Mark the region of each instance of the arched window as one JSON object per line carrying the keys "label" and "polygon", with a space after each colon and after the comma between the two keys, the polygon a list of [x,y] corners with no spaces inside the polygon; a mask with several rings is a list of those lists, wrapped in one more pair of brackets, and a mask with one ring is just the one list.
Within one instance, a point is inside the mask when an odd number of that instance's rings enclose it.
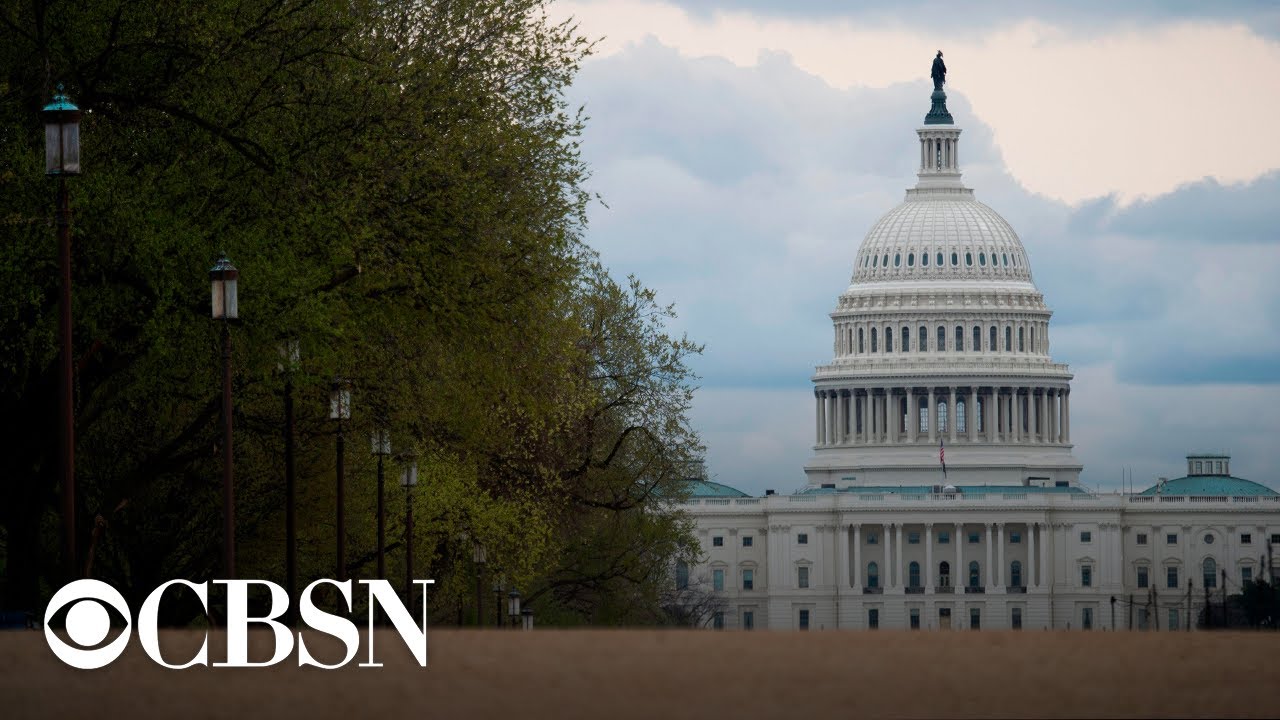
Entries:
{"label": "arched window", "polygon": [[972,588],[976,588],[980,586],[980,567],[978,561],[971,561],[969,565],[969,578],[968,585]]}
{"label": "arched window", "polygon": [[950,566],[948,561],[942,561],[939,565],[939,586],[943,587],[947,587],[951,586],[950,571]]}
{"label": "arched window", "polygon": [[872,353],[878,352],[878,343],[877,328],[871,328],[870,333],[870,348]]}
{"label": "arched window", "polygon": [[872,260],[872,267],[874,268],[878,267],[878,257],[873,257]]}
{"label": "arched window", "polygon": [[941,268],[944,264],[943,257],[943,252],[936,252],[936,265]]}
{"label": "arched window", "polygon": [[947,421],[947,401],[939,401],[937,404],[937,411],[938,415],[937,422],[937,427],[939,432],[945,432],[948,430]]}
{"label": "arched window", "polygon": [[920,352],[927,352],[927,343],[928,339],[927,334],[927,328],[924,326],[920,326],[919,331],[919,339],[918,348]]}
{"label": "arched window", "polygon": [[954,349],[957,351],[964,351],[964,330],[962,326],[955,326],[955,342]]}
{"label": "arched window", "polygon": [[952,251],[951,258],[951,264],[953,267],[958,266],[958,253]]}
{"label": "arched window", "polygon": [[965,263],[966,267],[971,267],[973,264],[973,257],[971,252],[966,252],[965,257]]}
{"label": "arched window", "polygon": [[997,329],[994,325],[990,327],[988,351],[994,352],[998,350],[998,340]]}
{"label": "arched window", "polygon": [[937,345],[936,349],[941,352],[946,350],[946,335],[945,328],[940,325],[937,329]]}
{"label": "arched window", "polygon": [[1203,563],[1203,588],[1215,588],[1217,584],[1217,572],[1216,563],[1213,558],[1206,558]]}
{"label": "arched window", "polygon": [[927,250],[921,253],[921,263],[923,267],[929,267],[929,254]]}
{"label": "arched window", "polygon": [[862,355],[865,351],[864,346],[864,328],[859,327],[857,331],[857,343],[858,353]]}
{"label": "arched window", "polygon": [[972,334],[972,349],[976,352],[980,352],[982,347],[981,342],[981,331],[980,327],[974,326]]}
{"label": "arched window", "polygon": [[920,587],[920,564],[914,561],[909,564],[909,571],[908,586],[915,588]]}
{"label": "arched window", "polygon": [[884,338],[885,352],[889,353],[893,352],[893,333],[891,327],[885,327],[884,332]]}
{"label": "arched window", "polygon": [[910,334],[909,328],[903,326],[901,334],[902,339],[901,350],[904,353],[909,352]]}
{"label": "arched window", "polygon": [[986,258],[985,253],[979,252],[979,264],[982,268],[986,266]]}
{"label": "arched window", "polygon": [[1014,560],[1010,566],[1010,586],[1015,587],[1023,587],[1022,576],[1022,565],[1020,561]]}
{"label": "arched window", "polygon": [[1006,326],[1004,348],[1005,352],[1012,352],[1012,330],[1011,326]]}
{"label": "arched window", "polygon": [[1018,337],[1018,352],[1025,352],[1025,328],[1019,326]]}
{"label": "arched window", "polygon": [[1037,352],[1036,335],[1036,327],[1033,325],[1030,330],[1030,342],[1032,353]]}
{"label": "arched window", "polygon": [[883,268],[888,268],[889,264],[889,257],[888,253],[884,253],[882,261]]}
{"label": "arched window", "polygon": [[894,258],[894,267],[900,267],[901,263],[901,258],[900,253],[895,253]]}
{"label": "arched window", "polygon": [[686,561],[680,559],[676,564],[676,590],[684,590],[688,588],[689,580],[689,567]]}
{"label": "arched window", "polygon": [[1009,260],[1007,252],[1002,254],[1003,266],[1008,268],[1009,264]]}
{"label": "arched window", "polygon": [[908,253],[907,263],[908,267],[914,267],[915,257],[914,253]]}
{"label": "arched window", "polygon": [[878,566],[877,562],[871,561],[867,567],[867,588],[879,588]]}
{"label": "arched window", "polygon": [[963,433],[967,432],[967,424],[966,420],[967,402],[963,400],[957,400],[956,405],[956,429],[958,433]]}

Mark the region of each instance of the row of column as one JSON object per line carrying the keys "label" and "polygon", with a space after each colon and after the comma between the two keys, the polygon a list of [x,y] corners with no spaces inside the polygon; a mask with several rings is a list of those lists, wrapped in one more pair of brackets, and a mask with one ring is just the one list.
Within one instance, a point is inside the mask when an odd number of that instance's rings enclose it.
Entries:
{"label": "row of column", "polygon": [[[967,583],[968,566],[963,563],[963,548],[967,540],[963,523],[923,523],[925,559],[921,584],[929,593],[938,586],[934,553],[934,525],[953,528],[954,563],[951,568],[951,588],[963,588]],[[841,526],[837,544],[840,574],[838,580],[842,587],[862,588],[864,565],[862,555],[861,523]],[[879,576],[885,590],[897,590],[908,586],[904,565],[903,524],[881,524],[870,526],[882,530],[883,537],[884,567]],[[1009,580],[1006,573],[1005,550],[1005,523],[985,523],[985,563],[982,568],[981,583],[983,587],[1004,588]],[[1043,542],[1045,523],[1014,523],[1024,528],[1027,551],[1027,563],[1022,580],[1025,587],[1037,590],[1047,583],[1047,575],[1043,583],[1037,568],[1048,568],[1048,543]],[[852,568],[846,559],[846,551],[851,542],[853,550]],[[1037,534],[1042,540],[1037,551]],[[997,538],[992,542],[993,527]]]}
{"label": "row of column", "polygon": [[[968,323],[953,326],[945,325],[896,325],[868,321],[864,322],[837,322],[835,326],[835,340],[833,351],[837,357],[874,354],[900,354],[906,352],[1004,352],[1020,354],[1048,354],[1048,321],[1017,321],[1007,325],[994,326]],[[918,333],[918,327],[926,327],[926,342],[922,347]],[[991,343],[990,330],[993,326],[997,330],[996,343]],[[943,341],[940,347],[937,338],[938,327],[943,328]],[[978,327],[978,344],[973,342],[973,327]],[[954,333],[955,326],[962,329],[959,343]],[[902,327],[907,329],[907,343],[903,344]],[[873,341],[872,330],[876,331]]]}
{"label": "row of column", "polygon": [[944,138],[921,136],[921,162],[920,167],[922,171],[958,170],[958,137]]}
{"label": "row of column", "polygon": [[[914,387],[887,386],[880,388],[815,389],[815,444],[819,446],[914,444],[923,440],[934,445],[941,436],[953,442],[961,437],[969,442],[1034,443],[1065,444],[1070,442],[1069,407],[1069,387],[935,387],[919,391]],[[939,403],[945,405],[945,415],[939,412]],[[965,421],[963,431],[959,427],[961,418]],[[922,430],[921,411],[926,419]],[[965,412],[957,411],[962,404]]]}

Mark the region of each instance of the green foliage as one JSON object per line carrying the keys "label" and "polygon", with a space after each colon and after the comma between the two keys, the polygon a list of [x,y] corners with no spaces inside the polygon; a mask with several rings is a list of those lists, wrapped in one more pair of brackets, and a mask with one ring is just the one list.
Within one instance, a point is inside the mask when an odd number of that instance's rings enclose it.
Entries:
{"label": "green foliage", "polygon": [[[420,484],[412,496],[398,492],[398,459],[387,464],[389,575],[402,574],[405,502],[414,502],[416,575],[437,579],[432,609],[448,617],[470,599],[472,540],[485,544],[489,569],[563,620],[642,621],[636,603],[652,600],[688,528],[674,510],[685,466],[702,450],[686,419],[693,378],[683,359],[700,348],[667,335],[662,324],[672,314],[633,279],[626,288],[612,282],[583,241],[587,170],[577,154],[583,115],[566,107],[562,93],[591,47],[572,25],[549,23],[540,0],[395,1],[221,0],[194,4],[0,2],[0,413],[22,421],[5,439],[0,468],[0,536],[5,538],[3,605],[34,608],[59,583],[55,401],[57,389],[57,256],[52,227],[53,183],[43,178],[40,109],[59,80],[83,110],[83,176],[72,179],[79,554],[99,576],[136,598],[166,579],[216,576],[221,542],[220,327],[209,319],[207,269],[223,250],[240,269],[240,322],[232,327],[239,575],[283,578],[282,339],[297,338],[303,362],[290,376],[296,403],[300,579],[333,576],[335,426],[327,418],[329,381],[339,375],[354,382],[353,417],[347,428],[349,564],[354,577],[373,576],[376,460],[367,452],[370,431],[389,426],[395,449],[419,454]],[[174,611],[169,622],[191,621],[190,608]]]}

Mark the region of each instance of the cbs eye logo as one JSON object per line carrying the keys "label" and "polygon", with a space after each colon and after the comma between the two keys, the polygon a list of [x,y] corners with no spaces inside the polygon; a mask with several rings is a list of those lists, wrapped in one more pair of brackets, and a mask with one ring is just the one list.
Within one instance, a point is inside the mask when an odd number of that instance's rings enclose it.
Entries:
{"label": "cbs eye logo", "polygon": [[[96,669],[108,665],[121,655],[129,641],[131,627],[130,610],[123,596],[116,590],[102,581],[90,579],[81,579],[64,586],[50,599],[44,618],[44,632],[48,645],[57,657],[65,663],[79,669]],[[111,629],[111,619],[107,607],[114,608],[124,619],[125,627],[117,639],[101,647],[95,647],[105,640]],[[68,606],[65,621],[66,634],[78,647],[68,644],[52,630],[50,622],[63,608]]]}

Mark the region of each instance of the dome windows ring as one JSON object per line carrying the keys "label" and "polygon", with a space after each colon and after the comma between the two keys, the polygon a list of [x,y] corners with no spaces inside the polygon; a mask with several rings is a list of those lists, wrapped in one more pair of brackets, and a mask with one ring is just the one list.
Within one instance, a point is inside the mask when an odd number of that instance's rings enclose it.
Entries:
{"label": "dome windows ring", "polygon": [[878,257],[873,257],[872,260],[872,266],[873,268],[878,267]]}
{"label": "dome windows ring", "polygon": [[894,258],[894,267],[900,267],[901,263],[901,257],[900,253],[895,253]]}
{"label": "dome windows ring", "polygon": [[1005,267],[1009,267],[1009,260],[1007,252],[1002,254],[1003,262],[1003,266]]}
{"label": "dome windows ring", "polygon": [[979,266],[984,267],[986,266],[986,260],[985,253],[980,252],[978,257],[979,259]]}
{"label": "dome windows ring", "polygon": [[907,259],[907,267],[914,267],[915,256],[914,253],[909,253]]}
{"label": "dome windows ring", "polygon": [[923,267],[929,267],[929,255],[927,251],[922,253],[921,258],[921,263]]}
{"label": "dome windows ring", "polygon": [[944,264],[944,257],[942,252],[938,252],[936,255],[936,265],[941,268]]}
{"label": "dome windows ring", "polygon": [[973,263],[973,257],[971,252],[966,252],[965,257],[965,263],[966,267],[972,267]]}
{"label": "dome windows ring", "polygon": [[887,268],[889,264],[889,254],[885,253],[882,260],[882,266],[886,268]]}
{"label": "dome windows ring", "polygon": [[958,253],[952,251],[951,256],[951,265],[954,267],[958,266]]}

